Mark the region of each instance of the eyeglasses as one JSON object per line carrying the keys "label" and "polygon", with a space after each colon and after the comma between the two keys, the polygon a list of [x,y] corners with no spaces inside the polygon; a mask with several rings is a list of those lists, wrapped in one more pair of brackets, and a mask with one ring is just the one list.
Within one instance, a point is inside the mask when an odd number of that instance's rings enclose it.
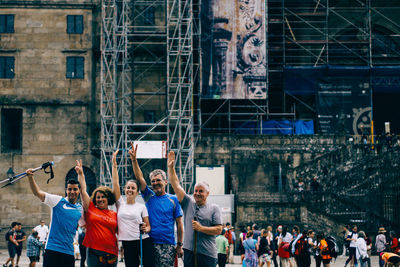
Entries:
{"label": "eyeglasses", "polygon": [[151,183],[161,182],[163,180],[161,179],[155,179],[151,180]]}

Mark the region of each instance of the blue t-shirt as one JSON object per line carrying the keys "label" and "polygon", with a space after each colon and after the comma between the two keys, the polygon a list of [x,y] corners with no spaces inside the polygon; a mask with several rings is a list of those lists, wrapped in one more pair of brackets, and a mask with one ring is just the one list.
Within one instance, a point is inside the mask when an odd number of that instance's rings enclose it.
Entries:
{"label": "blue t-shirt", "polygon": [[178,200],[176,196],[167,193],[161,196],[157,196],[147,185],[146,188],[142,193],[142,196],[145,202],[148,211],[151,230],[149,234],[152,239],[154,243],[163,244],[170,244],[175,245],[174,226],[177,217],[181,217],[183,214],[181,207]]}
{"label": "blue t-shirt", "polygon": [[43,202],[52,208],[51,217],[51,223],[46,245],[46,249],[63,253],[65,254],[74,255],[74,249],[73,245],[74,237],[76,233],[78,225],[78,222],[82,215],[82,207],[79,203],[71,204],[67,199],[60,196],[46,193],[45,201]]}

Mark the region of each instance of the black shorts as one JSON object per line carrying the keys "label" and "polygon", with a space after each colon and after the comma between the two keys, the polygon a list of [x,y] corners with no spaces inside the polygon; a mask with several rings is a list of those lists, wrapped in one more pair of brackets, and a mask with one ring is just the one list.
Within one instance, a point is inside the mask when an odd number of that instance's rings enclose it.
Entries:
{"label": "black shorts", "polygon": [[21,256],[23,247],[22,243],[19,243],[19,246],[16,247],[16,252],[17,256]]}
{"label": "black shorts", "polygon": [[322,259],[323,264],[329,264],[331,260],[332,259]]}
{"label": "black shorts", "polygon": [[61,267],[74,267],[75,265],[75,260],[74,255],[71,255],[59,252],[46,249],[44,254],[43,261],[43,267],[52,267],[56,266]]}
{"label": "black shorts", "polygon": [[39,262],[40,258],[40,256],[28,256],[28,257],[30,261],[30,263],[35,262]]}
{"label": "black shorts", "polygon": [[392,256],[388,258],[388,262],[395,264],[399,263],[400,261],[400,256]]}
{"label": "black shorts", "polygon": [[8,242],[8,250],[9,256],[10,258],[14,258],[16,254],[16,248],[15,244],[14,244],[10,242]]}

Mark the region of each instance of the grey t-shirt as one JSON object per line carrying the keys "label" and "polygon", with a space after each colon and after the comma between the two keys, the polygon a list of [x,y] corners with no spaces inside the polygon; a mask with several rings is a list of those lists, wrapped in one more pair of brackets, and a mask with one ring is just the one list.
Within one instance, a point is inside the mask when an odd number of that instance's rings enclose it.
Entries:
{"label": "grey t-shirt", "polygon": [[[208,203],[203,206],[197,206],[193,198],[186,194],[181,203],[184,214],[184,225],[185,229],[184,238],[184,244],[183,248],[194,252],[194,232],[192,226],[192,221],[196,212],[197,221],[204,226],[213,226],[222,224],[222,218],[220,209],[217,205]],[[199,232],[197,234],[197,253],[203,254],[217,259],[216,235],[209,235]]]}

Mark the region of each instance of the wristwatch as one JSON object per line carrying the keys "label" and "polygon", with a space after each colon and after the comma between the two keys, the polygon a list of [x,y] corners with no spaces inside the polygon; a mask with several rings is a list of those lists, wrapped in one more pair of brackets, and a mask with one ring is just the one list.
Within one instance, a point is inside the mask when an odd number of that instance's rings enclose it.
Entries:
{"label": "wristwatch", "polygon": [[183,243],[181,242],[177,242],[177,246],[183,247],[181,246],[183,246]]}

